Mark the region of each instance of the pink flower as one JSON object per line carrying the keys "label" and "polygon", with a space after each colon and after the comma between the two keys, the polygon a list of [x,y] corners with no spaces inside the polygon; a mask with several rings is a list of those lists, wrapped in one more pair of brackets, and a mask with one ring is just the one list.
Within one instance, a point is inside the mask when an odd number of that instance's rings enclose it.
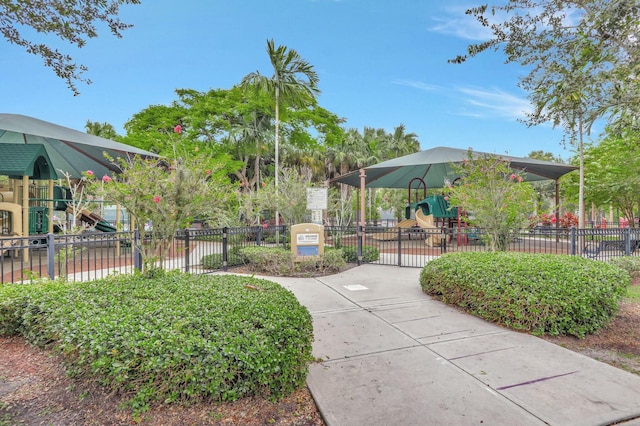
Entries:
{"label": "pink flower", "polygon": [[523,180],[524,179],[520,176],[518,176],[518,182],[522,182]]}
{"label": "pink flower", "polygon": [[94,173],[92,170],[88,170],[85,172],[87,176],[91,177],[95,174]]}
{"label": "pink flower", "polygon": [[449,200],[449,197],[448,196],[444,196],[444,200],[447,201]]}
{"label": "pink flower", "polygon": [[245,182],[241,182],[240,186],[243,187],[245,186]]}
{"label": "pink flower", "polygon": [[156,204],[160,202],[161,201],[161,197],[156,195],[156,196],[153,197],[153,200]]}
{"label": "pink flower", "polygon": [[106,183],[111,182],[112,180],[111,176],[105,175],[102,177],[102,181]]}
{"label": "pink flower", "polygon": [[182,128],[180,124],[179,124],[174,127],[174,132],[178,134],[181,134]]}
{"label": "pink flower", "polygon": [[210,169],[206,169],[208,170],[205,170],[206,175],[211,175],[212,171]]}
{"label": "pink flower", "polygon": [[517,176],[515,174],[511,174],[510,177],[511,181],[512,180],[516,179]]}

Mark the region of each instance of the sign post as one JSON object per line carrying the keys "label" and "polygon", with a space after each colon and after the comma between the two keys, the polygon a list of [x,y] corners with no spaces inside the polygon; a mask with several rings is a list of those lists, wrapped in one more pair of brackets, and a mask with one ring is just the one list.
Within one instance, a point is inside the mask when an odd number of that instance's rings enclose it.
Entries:
{"label": "sign post", "polygon": [[322,215],[324,209],[325,211],[328,207],[328,188],[307,188],[307,209],[312,211],[311,212],[312,223],[323,225]]}

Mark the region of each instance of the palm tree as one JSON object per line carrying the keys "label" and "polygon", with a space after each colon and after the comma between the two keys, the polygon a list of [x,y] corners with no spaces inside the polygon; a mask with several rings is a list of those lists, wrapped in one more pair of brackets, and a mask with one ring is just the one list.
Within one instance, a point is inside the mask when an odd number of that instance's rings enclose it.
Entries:
{"label": "palm tree", "polygon": [[404,124],[401,124],[395,128],[393,133],[389,135],[384,147],[385,151],[382,156],[386,159],[395,158],[420,151],[420,144],[418,140],[418,136],[414,133],[407,133]]}
{"label": "palm tree", "polygon": [[[275,183],[276,195],[278,191],[279,159],[279,142],[280,102],[287,103],[299,107],[305,107],[315,102],[315,96],[320,93],[318,86],[319,78],[312,65],[300,57],[296,51],[285,46],[275,47],[273,39],[267,41],[267,50],[274,72],[271,77],[263,76],[257,71],[244,77],[241,84],[244,88],[273,94],[275,98]],[[278,212],[276,209],[276,223],[279,224]]]}

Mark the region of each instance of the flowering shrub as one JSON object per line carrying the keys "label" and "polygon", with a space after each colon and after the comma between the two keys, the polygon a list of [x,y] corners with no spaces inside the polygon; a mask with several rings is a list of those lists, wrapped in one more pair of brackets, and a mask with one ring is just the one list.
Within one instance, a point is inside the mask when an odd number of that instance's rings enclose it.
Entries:
{"label": "flowering shrub", "polygon": [[528,227],[529,221],[529,216],[533,210],[535,195],[530,183],[524,182],[521,175],[510,168],[509,161],[494,155],[485,155],[474,157],[473,152],[469,150],[467,160],[453,168],[460,177],[461,185],[450,185],[450,204],[469,212],[473,219],[468,221],[473,225],[483,228],[485,232],[483,237],[488,248],[492,251],[502,251],[506,250],[515,230]]}
{"label": "flowering shrub", "polygon": [[[224,159],[213,159],[206,155],[193,152],[185,152],[186,145],[177,140],[174,144],[175,159],[147,159],[136,157],[126,160],[120,158],[116,164],[121,170],[115,179],[104,175],[101,180],[93,179],[93,172],[87,172],[87,183],[97,197],[123,206],[134,217],[140,234],[145,235],[145,225],[150,223],[152,232],[144,239],[150,243],[139,247],[143,260],[145,271],[154,261],[164,259],[167,255],[177,231],[189,226],[196,216],[210,220],[217,217],[222,222],[233,192],[230,188]],[[182,131],[182,127],[178,124],[174,130],[179,135]]]}
{"label": "flowering shrub", "polygon": [[565,212],[560,218],[560,226],[563,228],[577,227],[578,225],[578,219],[575,215],[570,212]]}

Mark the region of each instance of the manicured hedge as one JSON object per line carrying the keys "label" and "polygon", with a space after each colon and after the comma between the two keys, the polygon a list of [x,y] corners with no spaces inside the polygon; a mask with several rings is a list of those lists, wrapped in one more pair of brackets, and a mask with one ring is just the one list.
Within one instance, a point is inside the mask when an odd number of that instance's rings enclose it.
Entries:
{"label": "manicured hedge", "polygon": [[66,366],[72,375],[96,380],[116,391],[132,394],[131,405],[135,411],[144,411],[152,401],[169,402],[189,402],[202,399],[233,400],[249,395],[261,395],[276,399],[304,385],[311,356],[313,333],[311,316],[290,291],[270,281],[237,276],[198,276],[170,273],[158,278],[148,280],[140,276],[119,276],[88,283],[55,283],[24,285],[7,285],[0,287],[0,329],[3,334],[23,334],[28,341],[40,345],[51,345],[61,351]]}
{"label": "manicured hedge", "polygon": [[296,256],[289,250],[277,247],[254,246],[241,249],[240,252],[246,263],[252,272],[266,274],[276,276],[312,276],[320,274],[338,273],[346,265],[343,255],[342,250],[329,247],[325,247],[324,255],[318,259],[314,258],[306,260],[296,260]]}
{"label": "manicured hedge", "polygon": [[618,301],[624,294],[630,282],[630,276],[621,269],[609,264],[575,256],[515,253],[468,252],[464,253],[449,253],[429,262],[421,271],[420,282],[424,292],[475,315],[518,330],[523,330],[538,334],[566,334],[581,337],[595,332],[605,325],[618,308]]}
{"label": "manicured hedge", "polygon": [[[363,262],[367,263],[371,262],[375,262],[379,260],[379,250],[377,247],[369,245],[364,245],[362,251],[363,258]],[[341,246],[341,249],[346,262],[349,263],[356,263],[358,260],[358,255],[357,246]]]}
{"label": "manicured hedge", "polygon": [[609,263],[613,265],[621,268],[628,272],[632,279],[640,277],[640,257],[628,256],[622,256],[620,257],[614,257],[609,260]]}
{"label": "manicured hedge", "polygon": [[[223,257],[222,253],[215,253],[202,256],[201,261],[201,266],[206,269],[223,269]],[[227,266],[230,267],[242,265],[246,263],[246,259],[240,252],[241,248],[238,246],[232,246],[227,255]]]}

